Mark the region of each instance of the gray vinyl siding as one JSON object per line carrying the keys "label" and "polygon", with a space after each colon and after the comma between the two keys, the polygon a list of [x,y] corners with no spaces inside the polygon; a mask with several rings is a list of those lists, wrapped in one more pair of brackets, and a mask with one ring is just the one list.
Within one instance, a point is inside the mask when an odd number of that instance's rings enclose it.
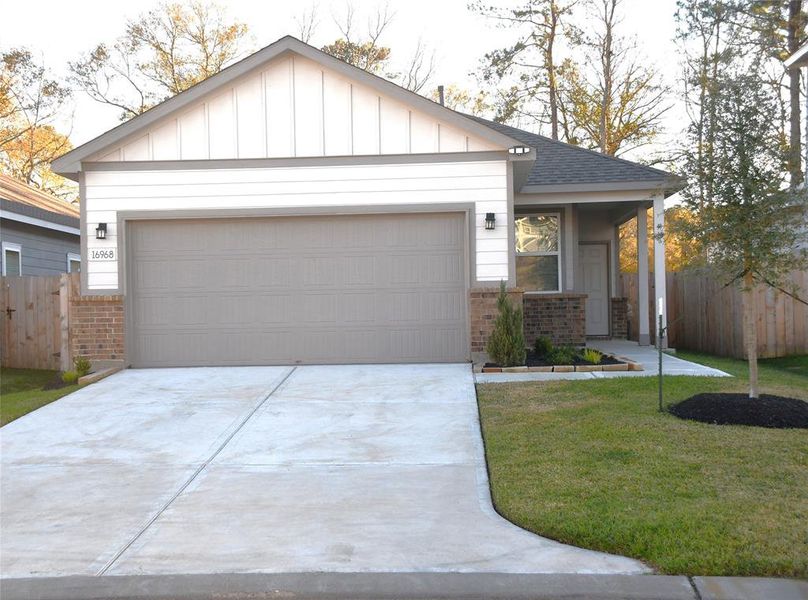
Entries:
{"label": "gray vinyl siding", "polygon": [[32,225],[3,219],[0,223],[0,241],[20,244],[22,251],[22,275],[52,275],[67,272],[67,257],[68,253],[80,254],[79,236],[72,234],[46,229]]}

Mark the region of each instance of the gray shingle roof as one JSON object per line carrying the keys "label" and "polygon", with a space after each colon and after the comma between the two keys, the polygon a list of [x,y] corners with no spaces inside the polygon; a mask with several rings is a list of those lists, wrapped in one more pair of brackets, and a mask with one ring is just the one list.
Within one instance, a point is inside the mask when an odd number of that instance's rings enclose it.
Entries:
{"label": "gray shingle roof", "polygon": [[536,148],[537,158],[523,188],[523,192],[539,191],[542,186],[558,187],[593,184],[605,184],[611,189],[619,189],[621,184],[631,184],[632,189],[640,187],[640,184],[646,184],[650,187],[663,187],[670,190],[682,188],[682,180],[668,172],[565,143],[540,135],[471,115],[465,116],[520,141],[528,146]]}

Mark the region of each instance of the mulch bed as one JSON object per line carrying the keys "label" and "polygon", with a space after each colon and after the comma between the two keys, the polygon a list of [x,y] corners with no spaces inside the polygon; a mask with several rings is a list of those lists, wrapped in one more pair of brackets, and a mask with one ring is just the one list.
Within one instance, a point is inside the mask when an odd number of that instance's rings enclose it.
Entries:
{"label": "mulch bed", "polygon": [[[526,360],[524,366],[530,367],[547,366],[553,366],[553,364],[540,357],[530,350],[528,350]],[[605,355],[604,353],[600,362],[596,364],[603,365],[609,365],[626,364],[625,362],[617,359],[610,355]],[[577,356],[574,360],[566,364],[578,366],[579,365],[593,365]],[[497,363],[486,362],[483,367],[501,367]]]}
{"label": "mulch bed", "polygon": [[747,394],[737,393],[705,393],[696,395],[670,407],[668,411],[679,418],[721,425],[727,424],[756,426],[770,428],[808,428],[808,402],[792,398],[770,395],[762,395],[757,399],[750,399]]}
{"label": "mulch bed", "polygon": [[[552,365],[543,358],[538,356],[533,351],[528,351],[526,362],[526,366],[549,366]],[[602,365],[607,364],[609,365],[614,364],[623,364],[623,361],[620,361],[609,355],[604,354],[601,360],[598,364]],[[567,364],[580,365],[589,365],[593,364],[581,359],[582,358],[576,356],[574,360]]]}

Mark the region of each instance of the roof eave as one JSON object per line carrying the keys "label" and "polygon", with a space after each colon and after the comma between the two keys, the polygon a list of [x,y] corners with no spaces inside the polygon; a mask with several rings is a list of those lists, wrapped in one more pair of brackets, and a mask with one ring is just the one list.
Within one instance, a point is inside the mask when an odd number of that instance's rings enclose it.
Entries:
{"label": "roof eave", "polygon": [[537,185],[525,185],[518,192],[522,194],[541,194],[587,192],[640,191],[647,191],[651,193],[664,193],[666,197],[683,189],[686,185],[686,181],[682,178],[675,177],[652,181],[633,181],[578,183]]}
{"label": "roof eave", "polygon": [[251,72],[267,62],[287,52],[293,52],[319,63],[348,77],[372,87],[383,93],[423,111],[446,123],[456,126],[505,149],[523,144],[518,140],[465,117],[454,111],[384,79],[353,66],[290,36],[286,36],[184,91],[166,100],[145,112],[70,151],[53,161],[51,167],[54,172],[72,179],[81,169],[81,161],[115,144],[119,143],[147,127],[194,102],[198,101],[218,88]]}

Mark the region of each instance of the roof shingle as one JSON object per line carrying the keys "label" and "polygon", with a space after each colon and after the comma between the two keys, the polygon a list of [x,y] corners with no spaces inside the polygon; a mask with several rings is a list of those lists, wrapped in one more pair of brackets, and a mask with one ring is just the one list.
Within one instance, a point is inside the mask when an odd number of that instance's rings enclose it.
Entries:
{"label": "roof shingle", "polygon": [[596,152],[475,116],[465,116],[537,149],[537,158],[525,184],[525,188],[535,188],[541,186],[555,186],[593,184],[647,183],[651,186],[660,186],[679,187],[680,179],[674,175],[662,170]]}

